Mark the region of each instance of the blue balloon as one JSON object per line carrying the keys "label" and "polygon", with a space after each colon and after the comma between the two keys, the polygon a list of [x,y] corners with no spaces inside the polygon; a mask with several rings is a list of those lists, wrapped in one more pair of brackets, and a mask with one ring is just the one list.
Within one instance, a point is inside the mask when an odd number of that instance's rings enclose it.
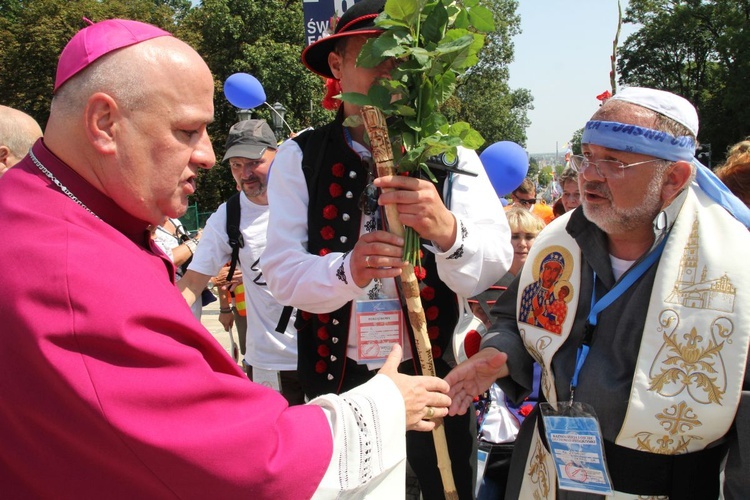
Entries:
{"label": "blue balloon", "polygon": [[489,146],[481,153],[480,159],[497,194],[501,198],[509,194],[519,186],[528,173],[529,159],[525,150],[518,144],[508,141],[500,141]]}
{"label": "blue balloon", "polygon": [[260,82],[252,75],[245,73],[235,73],[228,77],[224,84],[224,93],[228,101],[233,105],[242,109],[251,109],[260,105],[266,101],[266,94]]}

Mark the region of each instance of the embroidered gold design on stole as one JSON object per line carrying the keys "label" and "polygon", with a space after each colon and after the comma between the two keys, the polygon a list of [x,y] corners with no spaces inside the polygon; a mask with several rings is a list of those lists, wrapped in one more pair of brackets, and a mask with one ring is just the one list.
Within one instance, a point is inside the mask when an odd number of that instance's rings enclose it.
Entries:
{"label": "embroidered gold design on stole", "polygon": [[670,455],[685,453],[689,451],[688,447],[692,440],[701,440],[701,436],[687,434],[690,430],[703,425],[694,412],[693,408],[689,407],[685,401],[667,408],[655,416],[667,433],[661,436],[647,432],[636,433],[638,445],[637,449],[653,453]]}
{"label": "embroidered gold design on stole", "polygon": [[700,278],[697,277],[699,264],[698,254],[699,250],[698,237],[699,222],[696,218],[693,223],[691,232],[680,262],[677,280],[671,293],[664,302],[679,304],[685,307],[701,309],[710,309],[730,313],[734,312],[734,304],[736,296],[736,290],[726,273],[715,279],[707,279],[708,271],[704,265]]}
{"label": "embroidered gold design on stole", "polygon": [[[668,454],[688,453],[692,440],[702,440],[700,428],[704,424],[700,419],[695,405],[721,405],[727,388],[727,376],[722,351],[726,343],[730,343],[734,325],[728,317],[716,316],[711,323],[708,331],[700,331],[694,326],[689,325],[680,331],[681,317],[678,311],[664,308],[659,315],[657,333],[661,332],[663,342],[652,363],[649,373],[649,390],[669,398],[685,393],[688,398],[664,408],[653,416],[667,433],[661,434],[643,431],[636,433],[638,449],[653,453]],[[678,304],[686,308],[718,311],[731,313],[734,308],[736,290],[726,274],[717,279],[707,280],[708,270],[705,265],[699,279],[697,273],[699,267],[698,220],[695,219],[679,265],[679,270],[672,291],[664,302]]]}
{"label": "embroidered gold design on stole", "polygon": [[550,473],[546,463],[547,452],[542,444],[540,439],[537,439],[530,465],[527,474],[534,488],[533,495],[534,499],[541,500],[549,498],[552,487]]}

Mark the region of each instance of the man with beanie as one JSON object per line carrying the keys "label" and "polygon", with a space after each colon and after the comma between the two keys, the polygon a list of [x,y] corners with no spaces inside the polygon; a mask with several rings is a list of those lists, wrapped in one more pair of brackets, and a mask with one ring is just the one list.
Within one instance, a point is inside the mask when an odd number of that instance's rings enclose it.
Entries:
{"label": "man with beanie", "polygon": [[[239,227],[243,240],[239,253],[239,262],[242,272],[247,310],[247,328],[246,341],[245,360],[249,378],[257,382],[265,382],[284,396],[291,405],[302,404],[306,401],[296,374],[297,354],[297,342],[293,316],[282,332],[275,331],[284,310],[269,292],[258,260],[265,247],[269,211],[266,191],[268,172],[276,154],[277,144],[272,130],[264,120],[245,120],[233,125],[229,132],[223,161],[228,162],[232,175],[243,191],[236,194],[240,214]],[[178,285],[189,304],[196,300],[210,279],[231,259],[232,251],[227,232],[228,207],[236,206],[228,202],[221,205],[207,221],[203,231],[201,242],[184,276],[178,281]],[[232,319],[232,311],[225,309],[219,313],[224,316],[224,321]]]}
{"label": "man with beanie", "polygon": [[[0,181],[0,231],[11,236],[0,248],[0,288],[14,291],[0,303],[3,344],[0,355],[0,490],[6,498],[238,498],[279,499],[404,497],[405,430],[430,431],[435,425],[420,418],[428,411],[441,418],[448,413],[447,383],[435,377],[409,377],[397,372],[401,351],[397,347],[374,380],[345,394],[325,396],[292,408],[279,393],[250,381],[235,362],[191,313],[175,284],[175,266],[152,242],[149,227],[186,212],[188,196],[194,193],[198,170],[212,168],[216,160],[205,128],[213,119],[214,80],[207,65],[190,46],[157,27],[134,21],[115,19],[92,24],[75,34],[60,56],[51,111],[44,138]],[[249,185],[261,184],[248,176]]]}
{"label": "man with beanie", "polygon": [[[406,354],[401,370],[411,374],[420,372],[413,335],[401,302],[396,279],[401,273],[403,240],[384,230],[378,205],[395,204],[403,222],[421,235],[423,277],[420,287],[437,374],[444,377],[453,362],[451,340],[459,315],[457,296],[470,297],[488,288],[508,270],[512,255],[509,230],[500,203],[475,152],[458,148],[458,168],[478,175],[451,175],[435,170],[439,183],[417,177],[393,176],[375,179],[363,126],[343,126],[345,118],[359,114],[359,107],[343,102],[334,122],[285,142],[277,154],[269,184],[270,217],[267,247],[261,259],[265,278],[278,302],[297,307],[299,376],[309,398],[328,392],[340,393],[370,379],[383,362],[385,351],[367,349],[378,343],[379,336],[399,341]],[[366,93],[376,79],[389,76],[395,62],[388,59],[375,68],[357,67],[356,59],[364,42],[382,32],[373,23],[386,0],[363,0],[352,5],[337,22],[334,33],[306,47],[301,60],[313,72],[336,81],[343,92]],[[476,423],[468,414],[444,419],[453,476],[460,498],[473,497]],[[407,433],[407,459],[418,478],[423,497],[428,500],[444,497],[432,434]],[[367,326],[372,310],[386,311],[394,320],[388,324]],[[391,192],[378,195],[372,186]],[[443,202],[451,198],[450,208]]]}
{"label": "man with beanie", "polygon": [[[583,130],[581,155],[573,155],[570,163],[577,172],[582,208],[567,212],[547,226],[534,243],[522,272],[492,309],[497,320],[482,341],[481,350],[445,378],[455,390],[451,412],[465,412],[472,399],[496,381],[507,395],[518,402],[531,392],[534,362],[542,366],[542,402],[523,423],[514,452],[506,498],[582,499],[613,491],[617,498],[716,499],[746,497],[750,487],[746,450],[750,449],[750,372],[747,367],[750,332],[750,292],[745,255],[750,242],[748,209],[705,167],[694,158],[699,117],[690,102],[670,92],[645,88],[625,88],[601,105]],[[564,286],[567,312],[557,329],[522,321],[522,313],[553,314],[553,309],[529,292],[540,277],[540,264],[553,255],[566,263],[554,290],[558,301]]]}

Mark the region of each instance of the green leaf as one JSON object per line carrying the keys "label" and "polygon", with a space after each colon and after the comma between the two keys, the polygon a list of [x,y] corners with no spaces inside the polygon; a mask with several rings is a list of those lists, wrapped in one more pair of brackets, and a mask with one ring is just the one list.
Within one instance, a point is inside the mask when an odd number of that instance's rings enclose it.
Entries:
{"label": "green leaf", "polygon": [[434,174],[433,174],[425,162],[420,162],[419,165],[420,168],[427,176],[433,183],[438,183],[437,179]]}
{"label": "green leaf", "polygon": [[372,104],[374,106],[382,110],[387,110],[391,108],[391,94],[389,90],[378,84],[376,84],[371,86],[368,92],[367,96]]}
{"label": "green leaf", "polygon": [[410,25],[419,13],[419,4],[418,0],[387,0],[387,1],[384,7],[384,12],[390,17],[394,19],[405,23],[405,24]]}
{"label": "green leaf", "polygon": [[396,112],[399,116],[408,117],[412,117],[416,116],[416,110],[412,107],[405,105],[398,104],[394,106]]}
{"label": "green leaf", "polygon": [[470,26],[470,24],[468,16],[468,12],[465,10],[460,10],[457,15],[453,23],[453,27],[460,29],[468,29]]}
{"label": "green leaf", "polygon": [[479,0],[464,0],[463,3],[464,7],[465,7],[468,9],[470,9],[478,5],[479,4]]}
{"label": "green leaf", "polygon": [[468,14],[469,20],[476,30],[487,33],[491,32],[495,30],[495,25],[491,11],[485,7],[481,6],[475,6],[468,9]]}
{"label": "green leaf", "polygon": [[416,132],[420,132],[421,130],[421,124],[417,121],[415,117],[405,117],[404,119],[404,123],[412,130]]}
{"label": "green leaf", "polygon": [[479,148],[484,144],[485,140],[478,131],[472,129],[462,137],[462,146],[468,149],[475,150]]}
{"label": "green leaf", "polygon": [[434,94],[437,101],[438,105],[446,101],[454,92],[456,85],[456,74],[450,70],[435,78],[434,90]]}
{"label": "green leaf", "polygon": [[441,2],[438,2],[422,24],[421,29],[421,34],[424,40],[428,42],[438,43],[442,38],[448,22],[448,13]]}
{"label": "green leaf", "polygon": [[448,130],[447,124],[448,124],[446,117],[441,113],[435,112],[424,119],[423,127],[425,134],[430,135],[435,134],[440,132],[444,126],[446,134]]}
{"label": "green leaf", "polygon": [[349,116],[343,121],[343,125],[346,127],[356,128],[357,127],[363,125],[363,120],[360,114],[354,114]]}
{"label": "green leaf", "polygon": [[[450,30],[447,32],[445,37],[434,51],[439,55],[448,54],[463,51],[470,47],[474,40],[473,35],[463,30]],[[465,33],[459,36],[461,31]]]}
{"label": "green leaf", "polygon": [[397,58],[402,56],[407,52],[407,48],[401,45],[404,44],[408,44],[410,40],[396,32],[387,32],[376,38],[374,40],[372,44],[373,48],[373,53],[384,58]]}
{"label": "green leaf", "polygon": [[358,106],[373,105],[371,99],[366,95],[360,93],[352,92],[345,92],[341,94],[341,100]]}
{"label": "green leaf", "polygon": [[363,45],[355,64],[359,67],[368,68],[373,68],[377,66],[387,59],[388,57],[382,55],[382,50],[375,44],[379,38],[371,38]]}

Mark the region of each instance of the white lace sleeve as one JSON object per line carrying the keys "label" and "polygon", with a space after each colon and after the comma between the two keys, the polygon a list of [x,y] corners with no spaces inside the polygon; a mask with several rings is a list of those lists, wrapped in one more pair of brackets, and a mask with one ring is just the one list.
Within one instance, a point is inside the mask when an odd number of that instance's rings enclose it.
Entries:
{"label": "white lace sleeve", "polygon": [[378,375],[370,381],[339,396],[327,395],[316,398],[310,402],[322,407],[330,423],[333,439],[333,452],[329,466],[313,498],[317,499],[338,498],[405,498],[405,411],[402,397],[393,382],[384,375]]}

